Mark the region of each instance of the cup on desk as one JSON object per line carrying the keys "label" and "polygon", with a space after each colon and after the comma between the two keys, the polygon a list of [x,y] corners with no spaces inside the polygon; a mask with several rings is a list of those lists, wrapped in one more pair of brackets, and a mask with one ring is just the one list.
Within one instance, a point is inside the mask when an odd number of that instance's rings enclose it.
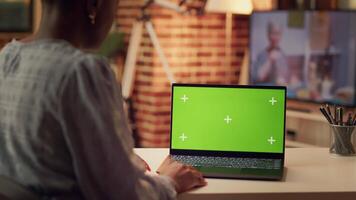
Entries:
{"label": "cup on desk", "polygon": [[356,156],[356,150],[355,152],[356,146],[355,142],[356,126],[336,125],[331,124],[330,127],[331,136],[330,153],[345,156]]}

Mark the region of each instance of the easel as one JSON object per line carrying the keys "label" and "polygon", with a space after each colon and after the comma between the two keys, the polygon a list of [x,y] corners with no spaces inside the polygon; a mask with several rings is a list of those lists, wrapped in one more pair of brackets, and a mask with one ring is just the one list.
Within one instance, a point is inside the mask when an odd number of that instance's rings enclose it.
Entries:
{"label": "easel", "polygon": [[157,54],[168,79],[171,84],[176,82],[168,61],[164,53],[159,41],[151,20],[151,16],[147,13],[147,9],[154,4],[167,9],[172,10],[178,13],[185,14],[185,13],[192,14],[191,12],[194,11],[198,15],[202,15],[206,4],[206,0],[200,0],[200,7],[188,7],[184,8],[184,4],[190,4],[186,2],[189,0],[180,0],[178,4],[173,3],[168,0],[147,0],[144,5],[141,9],[141,15],[136,21],[133,26],[131,34],[127,56],[125,64],[125,70],[123,75],[122,84],[122,90],[123,96],[126,100],[130,98],[132,94],[135,76],[137,55],[138,55],[140,45],[142,40],[143,30],[145,28]]}
{"label": "easel", "polygon": [[[145,4],[141,9],[141,15],[136,21],[133,26],[130,39],[129,44],[122,81],[122,94],[125,101],[124,107],[128,118],[131,122],[131,128],[135,133],[135,124],[134,117],[130,115],[133,111],[131,104],[131,98],[134,86],[135,77],[136,71],[136,65],[137,57],[142,39],[143,32],[144,28],[145,28],[157,54],[168,79],[170,84],[172,84],[176,82],[168,61],[159,42],[158,38],[151,21],[151,16],[147,13],[147,9],[153,4],[156,4],[160,6],[168,9],[173,10],[179,13],[184,13],[187,11],[181,7],[186,2],[183,0],[177,5],[166,0],[148,0]],[[134,137],[136,136],[134,133]]]}
{"label": "easel", "polygon": [[153,27],[151,20],[151,16],[147,13],[147,9],[154,3],[158,4],[163,7],[174,10],[180,13],[186,12],[180,5],[176,5],[167,1],[160,1],[148,0],[142,8],[142,14],[136,21],[133,26],[131,34],[127,56],[125,64],[125,70],[123,75],[122,84],[122,90],[123,96],[126,100],[130,98],[132,94],[136,70],[136,62],[139,49],[142,40],[143,30],[145,28],[153,45],[156,52],[159,57],[160,61],[170,83],[173,84],[175,81],[174,75],[170,68],[168,61],[159,42],[157,35]]}

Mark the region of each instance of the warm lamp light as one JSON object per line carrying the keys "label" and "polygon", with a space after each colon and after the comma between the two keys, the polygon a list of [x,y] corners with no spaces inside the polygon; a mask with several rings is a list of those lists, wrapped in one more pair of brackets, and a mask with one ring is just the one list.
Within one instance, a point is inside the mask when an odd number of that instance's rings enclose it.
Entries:
{"label": "warm lamp light", "polygon": [[252,13],[253,9],[253,5],[251,1],[252,0],[208,0],[206,7],[206,11],[209,12],[224,13],[243,14],[248,15]]}
{"label": "warm lamp light", "polygon": [[234,69],[231,65],[232,49],[231,50],[232,36],[232,15],[235,14],[241,14],[248,15],[252,13],[253,9],[253,7],[252,0],[208,0],[205,10],[207,11],[205,12],[216,13],[222,13],[226,14],[225,36],[225,63],[226,67],[230,68],[231,72],[232,73]]}
{"label": "warm lamp light", "polygon": [[[275,0],[208,0],[205,8],[206,12],[217,13],[226,13],[225,38],[225,65],[232,70],[231,61],[232,51],[231,47],[232,39],[232,15],[237,14],[250,15],[253,10],[269,10],[273,9],[276,5],[277,1]],[[248,80],[248,57],[249,53],[246,48],[243,64],[241,67],[240,78],[240,84],[247,84]]]}

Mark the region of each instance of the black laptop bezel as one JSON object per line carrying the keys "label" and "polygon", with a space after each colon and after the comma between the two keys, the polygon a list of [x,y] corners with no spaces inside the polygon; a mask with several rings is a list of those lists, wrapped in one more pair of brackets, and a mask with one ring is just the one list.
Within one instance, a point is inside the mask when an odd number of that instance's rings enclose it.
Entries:
{"label": "black laptop bezel", "polygon": [[285,97],[284,106],[284,118],[283,149],[283,153],[267,153],[253,152],[223,151],[193,150],[172,149],[172,139],[170,139],[170,155],[179,155],[202,156],[208,156],[225,157],[254,158],[277,159],[283,159],[282,166],[284,166],[285,151],[286,115],[287,88],[283,86],[258,86],[236,85],[226,85],[204,84],[189,84],[173,83],[171,89],[171,107],[170,138],[172,138],[173,111],[174,93],[174,87],[196,87],[217,88],[221,88],[254,89],[269,89],[284,90]]}

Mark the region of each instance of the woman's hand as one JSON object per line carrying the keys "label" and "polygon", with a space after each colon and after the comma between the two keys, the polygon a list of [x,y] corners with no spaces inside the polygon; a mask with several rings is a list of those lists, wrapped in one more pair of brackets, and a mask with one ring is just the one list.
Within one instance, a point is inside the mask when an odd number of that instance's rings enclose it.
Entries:
{"label": "woman's hand", "polygon": [[176,184],[175,187],[177,192],[180,193],[190,190],[196,187],[201,187],[206,185],[207,183],[203,177],[201,173],[191,166],[185,165],[174,160],[169,156],[168,156],[161,165],[157,171],[157,173],[168,176],[174,180]]}

